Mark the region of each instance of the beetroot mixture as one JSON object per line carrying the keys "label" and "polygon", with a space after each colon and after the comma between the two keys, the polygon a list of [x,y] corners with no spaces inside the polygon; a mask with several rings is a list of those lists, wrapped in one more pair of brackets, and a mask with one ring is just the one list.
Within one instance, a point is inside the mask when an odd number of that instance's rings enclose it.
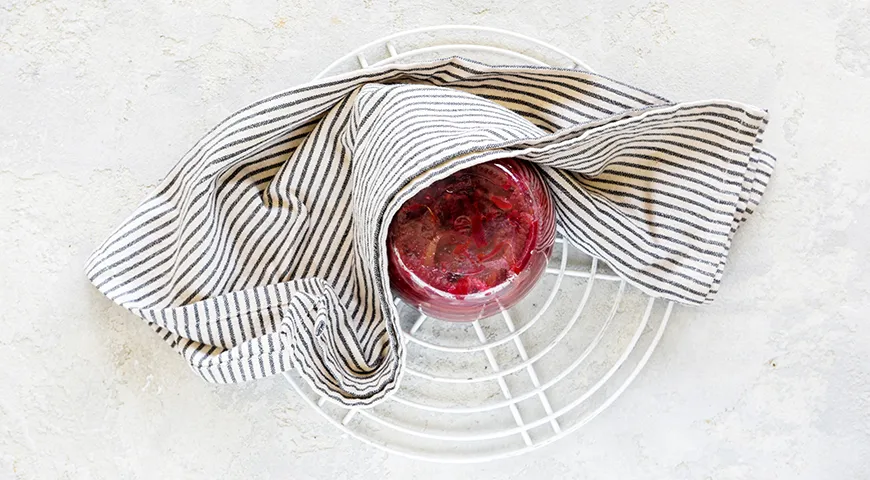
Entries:
{"label": "beetroot mixture", "polygon": [[[508,294],[509,284],[525,272],[536,250],[540,255],[539,236],[542,221],[553,221],[551,212],[541,213],[543,205],[538,200],[544,192],[532,192],[531,188],[546,189],[541,181],[528,182],[525,177],[537,174],[529,167],[520,167],[517,161],[506,159],[470,167],[432,184],[404,204],[392,221],[389,232],[390,273],[393,286],[399,295],[431,314],[455,320],[467,313],[480,312],[481,308],[500,296],[472,301],[467,296],[498,290],[499,294]],[[544,245],[543,264],[552,246]],[[541,272],[536,272],[529,282],[534,283]]]}

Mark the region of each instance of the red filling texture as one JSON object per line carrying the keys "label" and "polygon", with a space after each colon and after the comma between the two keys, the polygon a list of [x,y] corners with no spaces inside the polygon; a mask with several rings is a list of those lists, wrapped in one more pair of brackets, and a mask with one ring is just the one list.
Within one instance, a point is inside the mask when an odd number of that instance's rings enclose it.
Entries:
{"label": "red filling texture", "polygon": [[511,159],[502,159],[461,170],[430,185],[405,203],[392,220],[388,236],[389,272],[393,290],[407,302],[433,317],[457,321],[470,321],[496,313],[501,308],[510,308],[528,292],[543,272],[553,245],[554,217],[549,192],[533,166]]}

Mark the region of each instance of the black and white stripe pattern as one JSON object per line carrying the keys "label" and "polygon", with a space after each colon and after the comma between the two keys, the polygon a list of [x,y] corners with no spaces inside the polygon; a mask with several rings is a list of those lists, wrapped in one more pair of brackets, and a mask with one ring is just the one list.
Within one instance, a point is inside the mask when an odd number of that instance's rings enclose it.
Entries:
{"label": "black and white stripe pattern", "polygon": [[144,319],[209,382],[227,383],[259,378],[296,367],[317,390],[346,405],[369,405],[397,387],[404,357],[386,271],[385,241],[388,222],[404,201],[430,183],[469,166],[508,155],[537,163],[553,194],[558,225],[574,245],[608,262],[623,278],[650,294],[692,304],[708,302],[716,294],[733,234],[759,202],[776,160],[758,148],[767,113],[751,106],[720,100],[680,104],[590,72],[536,67],[494,67],[458,58],[420,64],[378,67],[342,75],[281,92],[239,110],[203,137],[177,164],[162,183],[96,251],[85,267],[90,280],[108,297]]}

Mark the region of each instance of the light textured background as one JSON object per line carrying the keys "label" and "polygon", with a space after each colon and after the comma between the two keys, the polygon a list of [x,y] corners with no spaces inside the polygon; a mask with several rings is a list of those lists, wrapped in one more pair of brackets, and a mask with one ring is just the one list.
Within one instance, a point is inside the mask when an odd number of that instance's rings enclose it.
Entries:
{"label": "light textured background", "polygon": [[[193,1],[0,0],[0,478],[265,478],[485,478],[864,479],[870,477],[870,280],[866,270],[870,248],[870,4],[866,0],[772,1],[673,2],[541,0],[423,2],[398,0],[258,2],[257,7],[233,0]],[[304,81],[350,48],[396,30],[442,23],[472,23],[505,28],[543,38],[576,54],[600,71],[679,100],[729,97],[769,108],[772,118],[765,142],[781,161],[761,209],[739,235],[719,300],[709,307],[677,310],[657,352],[636,382],[608,411],[575,435],[521,458],[477,466],[435,466],[391,456],[343,437],[300,401],[280,377],[242,386],[211,387],[199,381],[144,325],[97,293],[82,275],[83,260],[198,137],[231,111],[269,93]]]}

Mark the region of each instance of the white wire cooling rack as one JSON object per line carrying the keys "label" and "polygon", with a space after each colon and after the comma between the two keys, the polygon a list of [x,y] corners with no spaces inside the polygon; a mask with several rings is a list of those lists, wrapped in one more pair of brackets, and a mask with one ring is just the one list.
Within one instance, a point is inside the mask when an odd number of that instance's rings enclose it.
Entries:
{"label": "white wire cooling rack", "polygon": [[[556,441],[586,424],[616,400],[643,368],[661,338],[674,303],[649,297],[622,281],[604,262],[588,257],[559,237],[544,278],[520,304],[495,316],[466,324],[450,323],[432,319],[397,301],[407,353],[403,383],[390,398],[372,409],[346,408],[314,392],[295,370],[284,374],[295,390],[328,421],[359,440],[394,453],[425,460],[456,463],[486,461],[520,454]],[[402,32],[366,44],[329,65],[317,78],[373,65],[431,59],[459,55],[489,63],[551,65],[591,70],[587,65],[562,50],[536,39],[499,29],[470,26],[440,26]]]}

